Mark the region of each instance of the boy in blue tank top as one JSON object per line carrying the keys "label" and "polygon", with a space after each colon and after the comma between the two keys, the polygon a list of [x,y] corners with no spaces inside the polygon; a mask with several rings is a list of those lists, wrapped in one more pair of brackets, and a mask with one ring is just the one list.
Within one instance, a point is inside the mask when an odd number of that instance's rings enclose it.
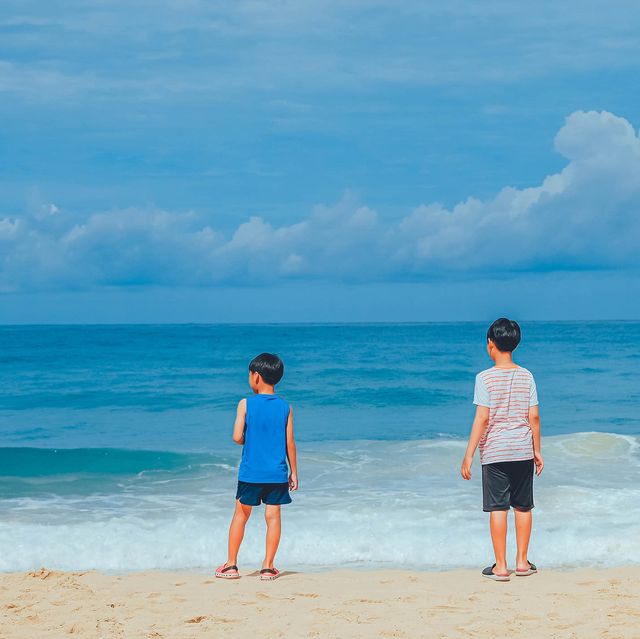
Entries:
{"label": "boy in blue tank top", "polygon": [[255,395],[239,402],[234,426],[233,441],[243,446],[242,458],[239,471],[235,512],[229,529],[227,562],[215,570],[216,578],[235,579],[240,577],[237,566],[237,555],[244,536],[245,527],[253,507],[264,503],[267,528],[265,556],[260,573],[261,580],[274,580],[280,573],[273,565],[281,534],[280,505],[291,503],[289,490],[294,491],[298,488],[296,449],[293,430],[293,413],[289,404],[275,394],[275,385],[283,378],[284,364],[277,355],[263,353],[252,360],[249,366],[249,384]]}

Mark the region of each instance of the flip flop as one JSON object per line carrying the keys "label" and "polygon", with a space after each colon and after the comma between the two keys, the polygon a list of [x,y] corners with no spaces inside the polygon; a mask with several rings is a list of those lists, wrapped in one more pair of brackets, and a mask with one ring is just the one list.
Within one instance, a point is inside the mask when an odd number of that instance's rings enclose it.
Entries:
{"label": "flip flop", "polygon": [[260,569],[260,579],[263,581],[271,581],[276,579],[280,574],[278,570],[274,568],[269,568],[265,569]]}
{"label": "flip flop", "polygon": [[215,577],[225,579],[238,579],[240,576],[236,565],[227,566],[224,564],[217,568],[215,572]]}
{"label": "flip flop", "polygon": [[485,568],[482,572],[482,576],[491,579],[495,581],[510,581],[510,577],[509,573],[501,575],[493,572],[494,567],[495,568],[496,564],[494,563],[493,565]]}
{"label": "flip flop", "polygon": [[515,570],[515,574],[517,576],[529,576],[533,574],[537,573],[537,567],[529,561],[528,562],[529,566],[530,566],[528,570],[522,571]]}

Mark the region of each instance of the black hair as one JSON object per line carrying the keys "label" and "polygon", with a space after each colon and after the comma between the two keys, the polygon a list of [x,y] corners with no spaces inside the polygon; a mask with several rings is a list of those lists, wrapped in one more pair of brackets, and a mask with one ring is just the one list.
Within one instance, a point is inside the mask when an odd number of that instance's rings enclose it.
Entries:
{"label": "black hair", "polygon": [[516,321],[505,318],[499,318],[491,324],[487,332],[487,340],[491,340],[501,352],[511,352],[515,350],[520,342],[521,338],[521,329]]}
{"label": "black hair", "polygon": [[266,384],[274,386],[282,379],[284,372],[284,364],[277,354],[263,353],[256,357],[250,362],[249,367],[250,372],[258,372]]}

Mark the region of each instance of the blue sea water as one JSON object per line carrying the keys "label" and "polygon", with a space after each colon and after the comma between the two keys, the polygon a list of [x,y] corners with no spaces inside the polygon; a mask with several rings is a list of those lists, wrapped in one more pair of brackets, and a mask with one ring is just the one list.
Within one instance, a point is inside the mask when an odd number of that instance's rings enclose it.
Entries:
{"label": "blue sea water", "polygon": [[[246,364],[260,351],[276,351],[284,358],[287,373],[278,391],[295,407],[301,489],[285,512],[280,564],[299,567],[396,565],[432,569],[485,565],[491,555],[486,515],[482,513],[478,461],[471,482],[461,481],[458,471],[473,412],[471,401],[475,373],[489,366],[484,341],[486,326],[473,323],[356,325],[0,326],[0,570],[25,570],[43,565],[63,569],[207,568],[223,560],[240,450],[230,439],[236,402],[248,393]],[[546,470],[536,481],[535,529],[530,556],[544,565],[565,566],[637,563],[640,556],[640,323],[582,323],[525,323],[517,360],[536,375],[541,405]],[[255,516],[250,523],[241,561],[251,566],[260,561],[264,524]]]}

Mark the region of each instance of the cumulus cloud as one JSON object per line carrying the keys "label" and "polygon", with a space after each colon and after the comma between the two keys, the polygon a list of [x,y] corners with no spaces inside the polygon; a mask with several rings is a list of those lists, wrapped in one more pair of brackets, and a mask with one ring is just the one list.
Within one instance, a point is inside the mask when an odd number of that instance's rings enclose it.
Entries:
{"label": "cumulus cloud", "polygon": [[577,112],[569,116],[555,138],[555,149],[568,160],[563,170],[546,178],[540,185],[522,189],[506,187],[488,201],[470,198],[448,209],[437,203],[423,204],[398,221],[388,222],[349,194],[334,206],[317,206],[309,215],[290,225],[275,226],[255,215],[227,235],[211,226],[202,213],[131,209],[100,212],[81,218],[51,203],[25,215],[0,217],[0,289],[4,291],[159,284],[172,286],[259,283],[290,279],[328,279],[354,281],[434,279],[456,274],[471,275],[522,271],[633,268],[640,266],[640,138],[629,121],[607,112]]}

